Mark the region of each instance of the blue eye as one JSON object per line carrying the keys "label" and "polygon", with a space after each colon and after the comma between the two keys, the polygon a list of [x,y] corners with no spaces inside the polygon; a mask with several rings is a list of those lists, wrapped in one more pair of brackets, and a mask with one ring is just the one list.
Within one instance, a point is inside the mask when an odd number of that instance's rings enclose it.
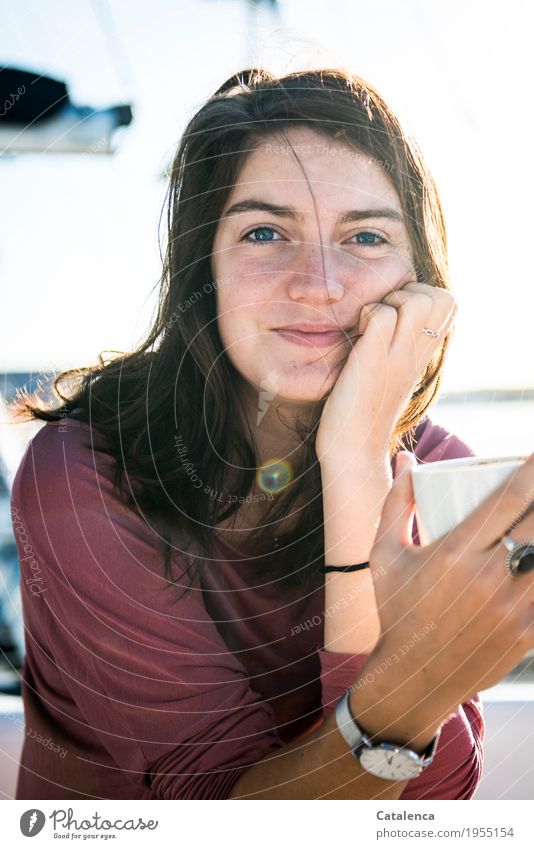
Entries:
{"label": "blue eye", "polygon": [[[253,245],[284,241],[273,227],[265,226],[254,228],[243,236],[241,240]],[[379,247],[388,244],[388,240],[379,234],[372,231],[362,231],[348,240],[349,242],[355,239],[358,245],[368,247]]]}
{"label": "blue eye", "polygon": [[[274,234],[278,235],[274,229],[270,227],[258,227],[248,232],[242,239],[252,244],[259,244],[269,242],[278,241],[273,238]],[[250,238],[254,234],[258,234],[260,238]]]}
{"label": "blue eye", "polygon": [[371,231],[363,231],[355,235],[355,237],[358,241],[357,243],[363,246],[372,246],[370,247],[380,246],[387,243],[386,239],[380,235]]}

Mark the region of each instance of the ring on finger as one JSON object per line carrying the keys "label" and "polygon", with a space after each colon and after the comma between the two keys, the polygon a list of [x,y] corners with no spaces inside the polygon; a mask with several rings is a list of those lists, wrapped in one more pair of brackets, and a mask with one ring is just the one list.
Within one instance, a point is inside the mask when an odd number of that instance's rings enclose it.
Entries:
{"label": "ring on finger", "polygon": [[430,336],[435,339],[439,338],[439,333],[436,331],[428,327],[424,327],[422,330],[423,333]]}
{"label": "ring on finger", "polygon": [[505,566],[506,573],[511,577],[516,577],[534,570],[534,540],[529,540],[516,543],[509,535],[504,535],[501,540],[507,551]]}

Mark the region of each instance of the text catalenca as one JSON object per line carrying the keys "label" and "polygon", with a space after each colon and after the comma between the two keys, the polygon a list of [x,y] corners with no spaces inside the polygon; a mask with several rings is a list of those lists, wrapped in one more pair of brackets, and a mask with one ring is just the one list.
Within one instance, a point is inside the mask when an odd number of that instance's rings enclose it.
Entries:
{"label": "text catalenca", "polygon": [[378,820],[434,820],[436,816],[432,813],[416,813],[404,811],[394,812],[388,812],[380,810],[376,814]]}

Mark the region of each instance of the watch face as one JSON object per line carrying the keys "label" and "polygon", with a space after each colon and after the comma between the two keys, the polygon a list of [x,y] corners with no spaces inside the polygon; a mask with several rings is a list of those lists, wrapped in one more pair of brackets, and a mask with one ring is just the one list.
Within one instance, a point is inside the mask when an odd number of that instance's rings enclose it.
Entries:
{"label": "watch face", "polygon": [[418,776],[422,770],[418,756],[409,750],[396,748],[387,744],[363,750],[359,756],[361,765],[369,772],[375,776],[389,780],[406,780]]}

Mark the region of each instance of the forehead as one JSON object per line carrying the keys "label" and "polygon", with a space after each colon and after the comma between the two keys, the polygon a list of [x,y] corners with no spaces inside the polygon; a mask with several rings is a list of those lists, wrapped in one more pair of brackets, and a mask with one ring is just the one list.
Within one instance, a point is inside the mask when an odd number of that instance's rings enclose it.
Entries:
{"label": "forehead", "polygon": [[288,190],[294,199],[299,198],[302,203],[313,204],[313,199],[310,193],[310,183],[313,190],[313,195],[332,208],[338,209],[347,206],[348,199],[358,197],[365,201],[380,199],[400,209],[400,200],[392,181],[377,161],[357,148],[307,128],[291,128],[284,134],[273,134],[254,142],[239,172],[227,203],[234,202],[254,189],[268,189],[270,196],[287,196]]}

